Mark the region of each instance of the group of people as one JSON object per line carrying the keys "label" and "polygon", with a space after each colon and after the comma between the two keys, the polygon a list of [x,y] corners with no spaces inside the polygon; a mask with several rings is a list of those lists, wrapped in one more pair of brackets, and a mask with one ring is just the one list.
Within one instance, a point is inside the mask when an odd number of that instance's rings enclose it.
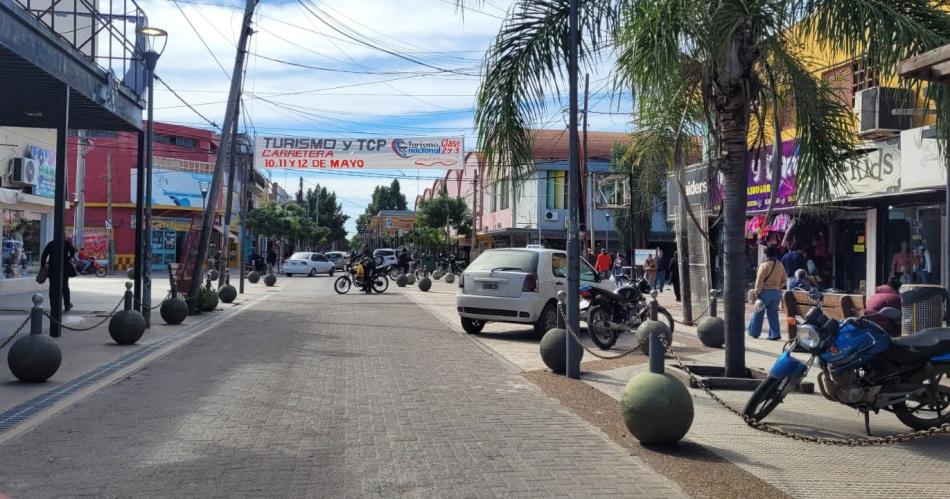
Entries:
{"label": "group of people", "polygon": [[[667,257],[661,248],[657,248],[656,252],[647,256],[643,265],[643,276],[652,288],[660,292],[664,292],[666,284],[671,284],[677,301],[680,301],[679,270],[678,254],[674,251],[671,257]],[[614,258],[603,248],[595,260],[594,267],[601,279],[613,278],[619,285],[628,277],[624,274],[624,267],[632,267],[624,253],[618,252]]]}
{"label": "group of people", "polygon": [[809,257],[803,245],[797,244],[783,255],[779,247],[771,245],[765,249],[765,260],[757,267],[755,286],[750,292],[749,300],[757,305],[748,325],[748,334],[755,339],[761,336],[764,320],[768,319],[769,326],[768,339],[773,341],[782,340],[779,326],[778,311],[783,289],[811,292],[821,287],[822,280],[818,275],[816,263]]}

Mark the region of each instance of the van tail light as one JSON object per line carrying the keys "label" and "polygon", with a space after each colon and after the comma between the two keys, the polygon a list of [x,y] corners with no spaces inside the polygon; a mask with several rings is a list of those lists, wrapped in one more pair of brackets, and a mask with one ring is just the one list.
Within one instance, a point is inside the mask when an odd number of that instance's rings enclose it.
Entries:
{"label": "van tail light", "polygon": [[465,274],[463,273],[462,272],[459,276],[458,283],[458,287],[460,288],[464,288],[464,282]]}
{"label": "van tail light", "polygon": [[538,277],[536,273],[529,273],[524,277],[522,292],[537,292]]}

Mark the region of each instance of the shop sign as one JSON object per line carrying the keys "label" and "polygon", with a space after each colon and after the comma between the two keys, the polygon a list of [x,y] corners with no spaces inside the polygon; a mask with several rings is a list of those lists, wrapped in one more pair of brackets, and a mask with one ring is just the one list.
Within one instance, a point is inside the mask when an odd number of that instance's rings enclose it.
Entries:
{"label": "shop sign", "polygon": [[899,138],[895,138],[869,144],[874,150],[864,154],[858,159],[849,165],[845,173],[846,184],[835,188],[835,198],[840,200],[854,199],[898,193],[901,189],[902,177],[902,156]]}
{"label": "shop sign", "polygon": [[[157,229],[172,230],[179,232],[187,232],[191,229],[192,219],[187,217],[152,217],[152,228],[153,230]],[[130,227],[133,231],[137,225],[135,217],[130,217],[131,222]]]}
{"label": "shop sign", "polygon": [[255,168],[318,169],[346,170],[351,169],[394,169],[411,168],[464,169],[463,150],[463,137],[396,138],[392,137],[354,138],[314,137],[293,137],[258,135],[255,141]]}
{"label": "shop sign", "polygon": [[933,127],[922,127],[901,132],[900,141],[900,147],[902,155],[902,163],[903,177],[900,188],[904,192],[925,189],[943,188],[946,184],[947,174],[944,159],[940,153],[937,138],[929,138],[933,133]]}
{"label": "shop sign", "polygon": [[[717,207],[721,198],[719,183],[710,182],[709,167],[705,162],[686,166],[684,170],[683,186],[686,193],[688,204],[692,206],[708,206],[712,199]],[[671,173],[668,178],[667,195],[667,215],[669,219],[675,219],[679,205],[680,191],[675,173]]]}
{"label": "shop sign", "polygon": [[[771,199],[772,183],[771,163],[773,156],[774,147],[769,145],[750,153],[750,163],[747,187],[747,211],[751,212],[767,210]],[[782,156],[780,173],[781,177],[773,208],[777,209],[790,208],[796,206],[797,196],[796,175],[797,169],[798,145],[796,140],[782,142],[780,150]]]}
{"label": "shop sign", "polygon": [[36,183],[33,188],[33,194],[42,197],[51,198],[55,198],[55,153],[45,149],[35,146],[29,146],[30,156],[34,161],[37,167],[37,172]]}

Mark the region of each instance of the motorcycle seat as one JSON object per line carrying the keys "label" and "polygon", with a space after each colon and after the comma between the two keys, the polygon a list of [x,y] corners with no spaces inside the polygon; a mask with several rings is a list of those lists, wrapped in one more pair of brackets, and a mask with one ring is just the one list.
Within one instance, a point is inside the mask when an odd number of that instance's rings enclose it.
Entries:
{"label": "motorcycle seat", "polygon": [[893,339],[891,348],[886,353],[887,357],[903,365],[925,362],[938,355],[950,353],[950,328],[929,328],[914,334]]}

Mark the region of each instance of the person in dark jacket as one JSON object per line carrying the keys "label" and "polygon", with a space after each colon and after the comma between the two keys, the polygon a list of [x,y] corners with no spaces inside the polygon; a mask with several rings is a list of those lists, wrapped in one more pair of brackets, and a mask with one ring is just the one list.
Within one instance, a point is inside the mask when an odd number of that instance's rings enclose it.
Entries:
{"label": "person in dark jacket", "polygon": [[55,240],[48,242],[41,254],[40,261],[40,265],[47,268],[48,273],[51,274],[58,272],[61,267],[63,270],[62,288],[63,310],[68,311],[72,309],[71,296],[69,285],[69,278],[77,275],[72,262],[75,256],[77,251],[72,242],[72,238],[66,238],[64,245],[63,259],[57,262],[53,258]]}
{"label": "person in dark jacket", "polygon": [[408,274],[409,272],[411,259],[409,253],[404,247],[402,249],[398,257],[398,264],[403,274]]}
{"label": "person in dark jacket", "polygon": [[670,257],[667,269],[667,276],[673,287],[675,298],[677,302],[681,302],[681,297],[679,273],[678,251],[674,251],[671,257]]}
{"label": "person in dark jacket", "polygon": [[881,317],[872,316],[873,315],[888,307],[901,310],[901,298],[898,290],[902,286],[898,277],[892,277],[886,285],[876,287],[873,295],[867,299],[865,310],[865,315],[870,316],[869,319],[879,325],[892,336],[900,336],[901,332],[900,321],[891,321],[885,318]]}

